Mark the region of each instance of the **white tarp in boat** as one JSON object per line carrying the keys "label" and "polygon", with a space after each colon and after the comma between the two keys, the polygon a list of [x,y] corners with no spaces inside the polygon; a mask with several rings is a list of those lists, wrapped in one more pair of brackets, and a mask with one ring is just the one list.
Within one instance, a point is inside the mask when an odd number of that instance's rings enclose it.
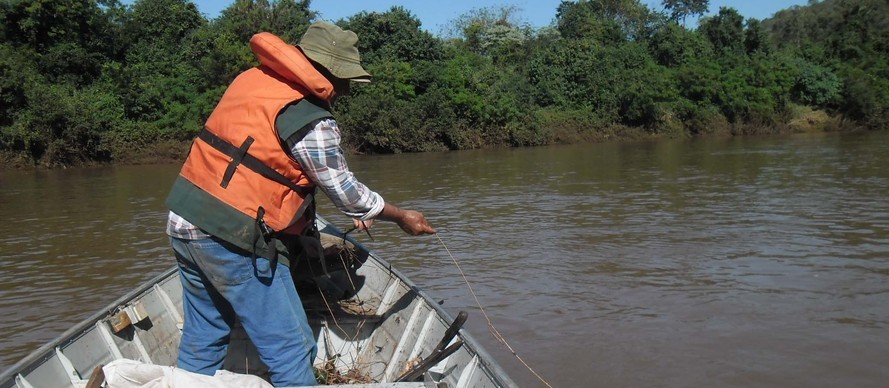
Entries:
{"label": "white tarp in boat", "polygon": [[110,362],[102,368],[104,373],[107,388],[273,388],[273,386],[258,376],[241,374],[220,370],[213,376],[201,375],[170,366],[154,365],[132,360],[122,359]]}

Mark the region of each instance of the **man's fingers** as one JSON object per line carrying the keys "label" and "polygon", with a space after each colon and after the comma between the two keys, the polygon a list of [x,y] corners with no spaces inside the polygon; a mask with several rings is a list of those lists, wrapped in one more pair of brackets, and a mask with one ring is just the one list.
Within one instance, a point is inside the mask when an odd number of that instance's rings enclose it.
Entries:
{"label": "man's fingers", "polygon": [[371,228],[373,224],[373,220],[365,220],[353,219],[353,223],[357,231],[363,231]]}

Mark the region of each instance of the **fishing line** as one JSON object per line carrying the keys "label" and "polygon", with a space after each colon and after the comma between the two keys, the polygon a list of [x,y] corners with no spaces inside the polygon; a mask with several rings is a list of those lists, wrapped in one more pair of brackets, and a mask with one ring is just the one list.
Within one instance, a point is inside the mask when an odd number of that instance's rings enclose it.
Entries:
{"label": "fishing line", "polygon": [[544,384],[548,387],[552,388],[552,386],[518,355],[518,354],[510,345],[502,335],[495,327],[478,298],[464,272],[456,259],[442,239],[439,231],[435,236],[444,248],[460,273],[478,307],[486,320],[489,330],[494,337],[496,339],[503,345],[536,377]]}

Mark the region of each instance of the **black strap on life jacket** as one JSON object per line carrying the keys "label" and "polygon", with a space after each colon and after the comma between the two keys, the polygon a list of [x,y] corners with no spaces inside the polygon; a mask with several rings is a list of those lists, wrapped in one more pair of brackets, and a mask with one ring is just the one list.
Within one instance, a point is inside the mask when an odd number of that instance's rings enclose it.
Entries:
{"label": "black strap on life jacket", "polygon": [[232,158],[226,170],[223,180],[220,185],[225,188],[239,165],[242,165],[266,178],[285,186],[298,193],[304,196],[311,194],[313,190],[308,188],[298,186],[285,176],[267,165],[247,152],[249,148],[253,143],[254,139],[249,137],[238,147],[217,136],[205,128],[197,137],[220,152]]}
{"label": "black strap on life jacket", "polygon": [[227,167],[222,180],[220,184],[223,188],[227,188],[228,185],[236,170],[238,165],[242,162],[243,158],[248,155],[248,151],[249,147],[253,144],[255,138],[248,136],[238,149],[234,155],[230,155],[232,160]]}

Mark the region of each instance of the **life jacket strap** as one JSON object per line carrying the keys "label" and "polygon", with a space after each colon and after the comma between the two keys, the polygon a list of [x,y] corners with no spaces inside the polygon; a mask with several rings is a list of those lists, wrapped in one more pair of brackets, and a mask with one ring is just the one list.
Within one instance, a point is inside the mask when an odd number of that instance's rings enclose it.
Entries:
{"label": "life jacket strap", "polygon": [[229,155],[232,159],[225,171],[223,178],[219,185],[226,189],[237,167],[242,161],[245,156],[248,155],[248,150],[254,141],[253,137],[248,136],[238,149],[234,155]]}
{"label": "life jacket strap", "polygon": [[220,185],[225,188],[239,165],[242,165],[264,177],[287,187],[303,196],[311,194],[313,190],[305,187],[301,187],[297,185],[285,176],[262,162],[248,153],[247,151],[254,141],[249,136],[239,148],[214,134],[205,128],[199,133],[198,138],[206,143],[218,151],[232,158],[232,161],[227,168],[223,179]]}

